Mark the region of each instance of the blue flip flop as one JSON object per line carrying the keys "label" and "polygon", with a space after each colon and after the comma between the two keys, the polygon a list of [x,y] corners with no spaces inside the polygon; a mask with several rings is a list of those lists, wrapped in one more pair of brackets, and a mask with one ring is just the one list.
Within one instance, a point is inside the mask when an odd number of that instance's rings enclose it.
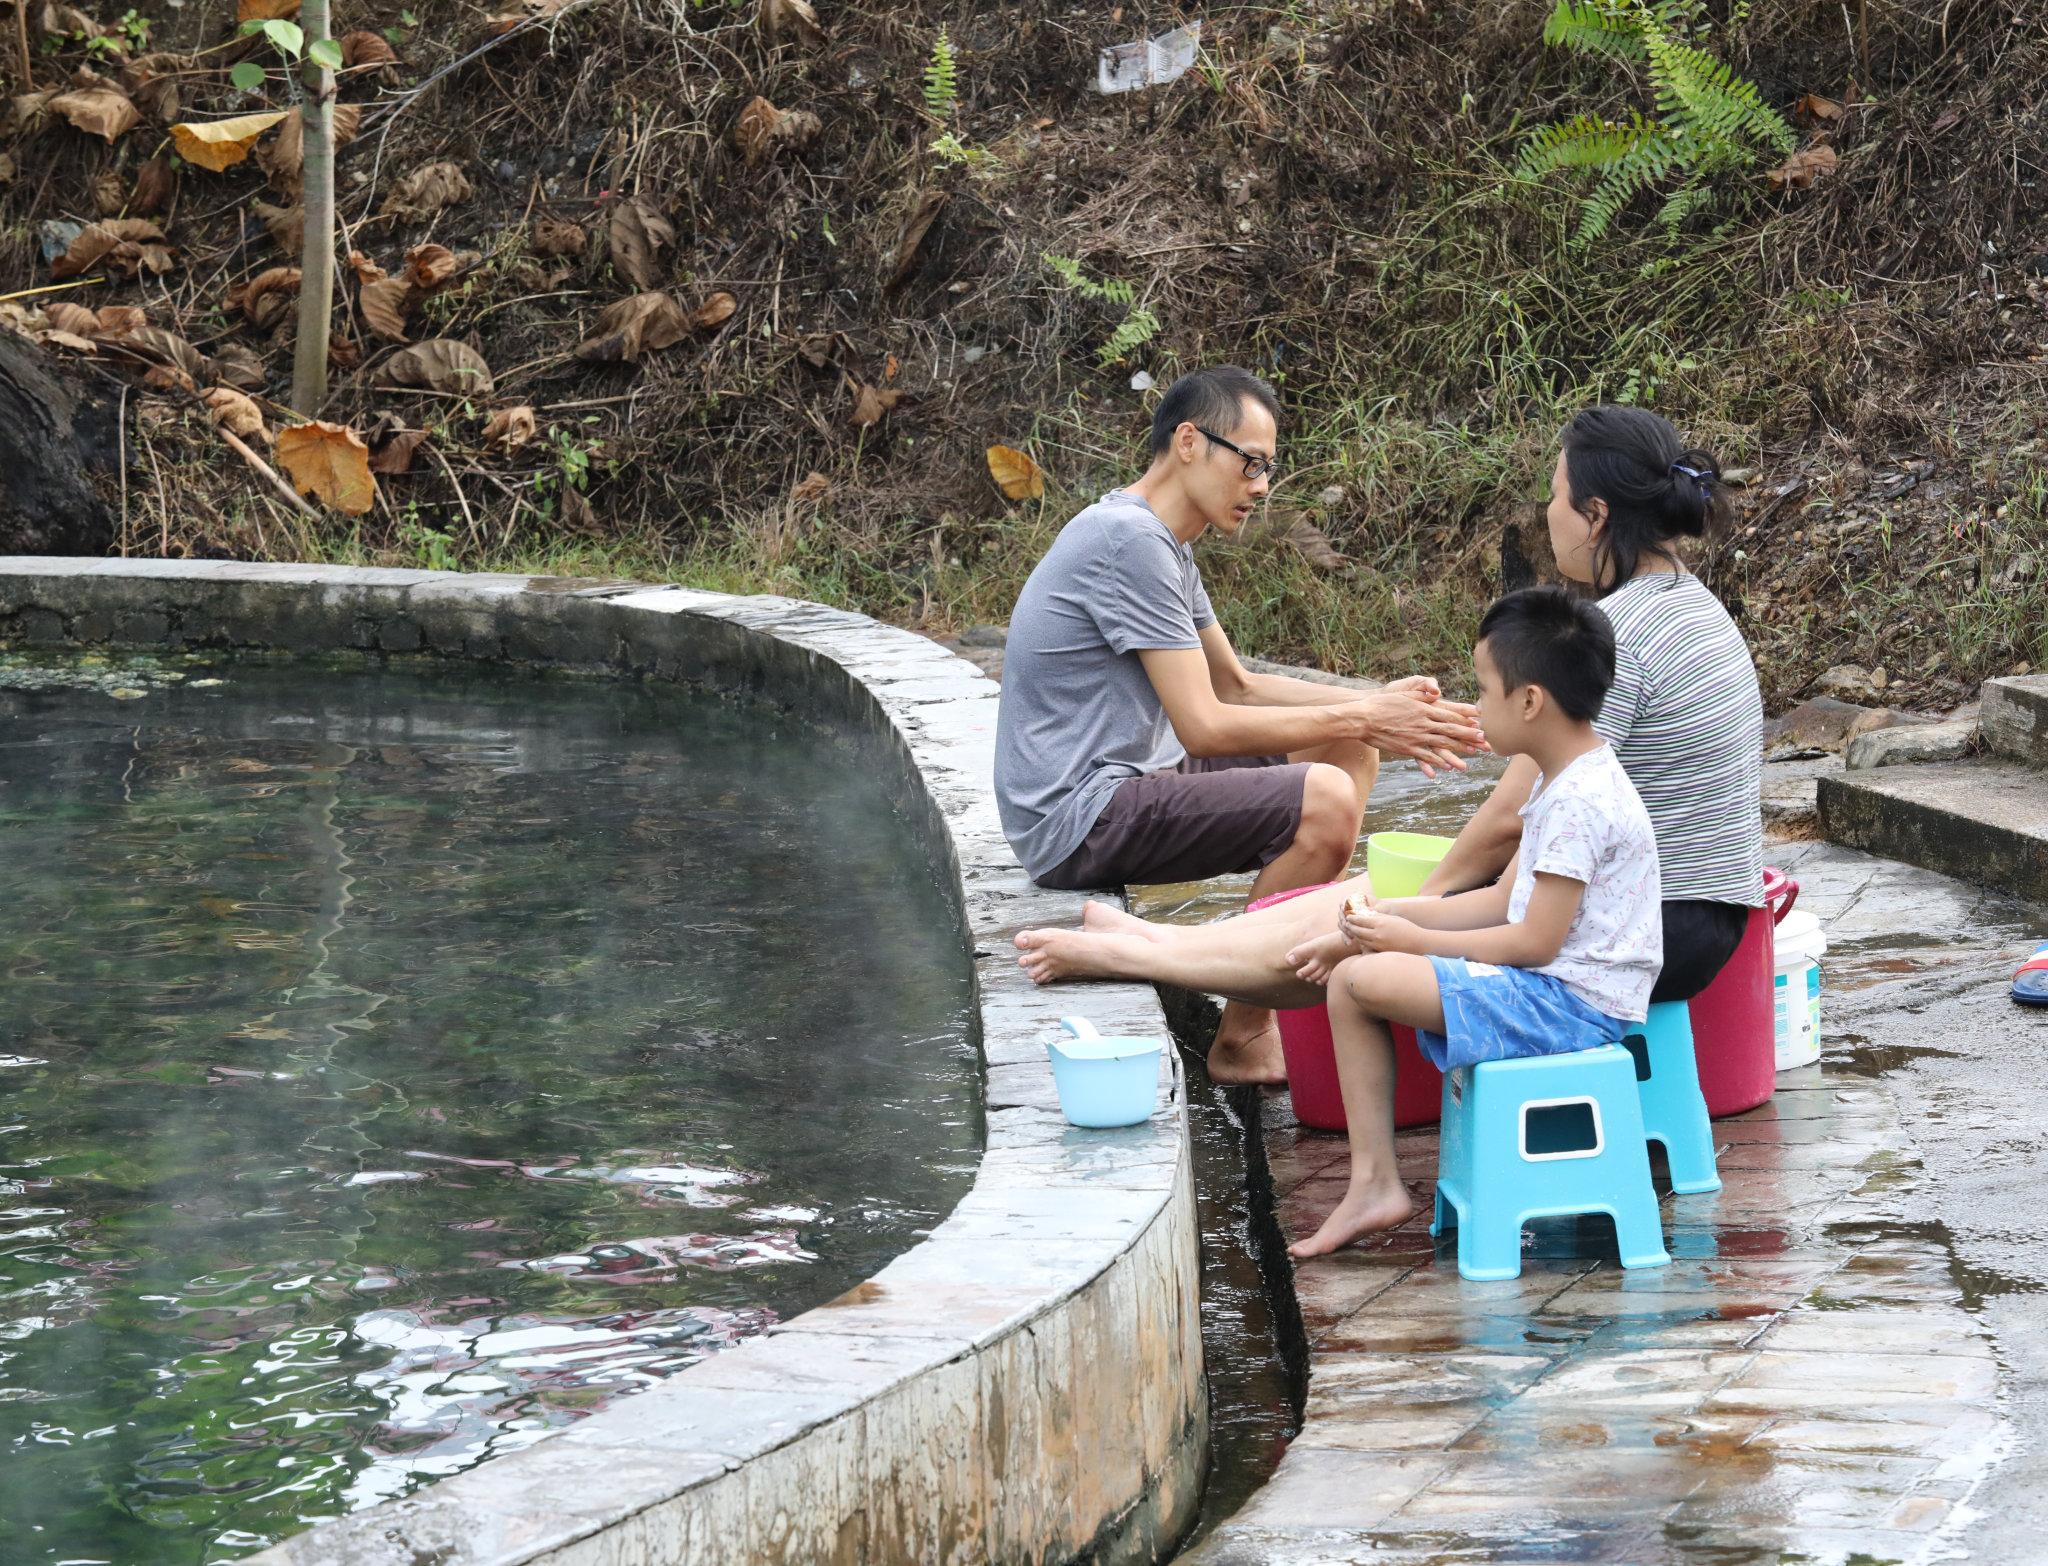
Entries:
{"label": "blue flip flop", "polygon": [[2010,992],[2014,1001],[2030,1006],[2048,1006],[2048,944],[2044,944],[2017,969]]}

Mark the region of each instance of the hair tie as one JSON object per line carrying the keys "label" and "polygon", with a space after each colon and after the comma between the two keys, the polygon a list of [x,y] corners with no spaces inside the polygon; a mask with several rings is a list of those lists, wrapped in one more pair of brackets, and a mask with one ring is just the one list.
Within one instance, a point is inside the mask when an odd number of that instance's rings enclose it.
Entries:
{"label": "hair tie", "polygon": [[1669,471],[1674,474],[1682,475],[1690,479],[1698,486],[1703,498],[1710,497],[1712,476],[1709,472],[1692,468],[1679,461],[1674,461],[1671,465]]}

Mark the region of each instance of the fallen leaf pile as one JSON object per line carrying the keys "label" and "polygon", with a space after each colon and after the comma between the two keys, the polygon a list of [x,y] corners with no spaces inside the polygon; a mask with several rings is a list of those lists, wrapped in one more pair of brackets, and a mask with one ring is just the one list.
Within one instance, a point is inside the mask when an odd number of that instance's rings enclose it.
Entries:
{"label": "fallen leaf pile", "polygon": [[86,225],[63,254],[52,263],[51,277],[59,281],[80,275],[93,267],[104,266],[133,278],[143,269],[158,275],[175,266],[176,247],[170,246],[162,230],[152,221],[136,218],[113,218]]}
{"label": "fallen leaf pile", "polygon": [[417,224],[426,222],[444,208],[471,200],[474,191],[458,163],[437,160],[398,180],[379,210],[379,217],[402,223]]}
{"label": "fallen leaf pile", "polygon": [[494,388],[492,373],[479,351],[456,339],[430,339],[403,350],[384,362],[377,372],[377,386],[420,388],[442,393],[475,396],[488,395]]}

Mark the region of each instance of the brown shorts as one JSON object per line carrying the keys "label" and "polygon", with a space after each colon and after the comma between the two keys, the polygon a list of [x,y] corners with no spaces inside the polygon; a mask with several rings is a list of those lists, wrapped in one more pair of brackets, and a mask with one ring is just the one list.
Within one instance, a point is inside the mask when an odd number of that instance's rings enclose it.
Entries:
{"label": "brown shorts", "polygon": [[1081,846],[1054,870],[1038,878],[1040,885],[1065,891],[1178,882],[1261,869],[1287,850],[1299,830],[1308,765],[1279,756],[1185,759],[1174,769],[1132,777],[1119,785]]}

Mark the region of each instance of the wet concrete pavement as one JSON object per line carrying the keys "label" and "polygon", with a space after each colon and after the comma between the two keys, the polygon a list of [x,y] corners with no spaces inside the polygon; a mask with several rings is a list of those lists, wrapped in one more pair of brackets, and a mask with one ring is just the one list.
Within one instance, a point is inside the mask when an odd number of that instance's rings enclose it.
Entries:
{"label": "wet concrete pavement", "polygon": [[[1467,1283],[1426,1231],[1435,1128],[1402,1134],[1402,1166],[1422,1201],[1416,1221],[1376,1243],[1301,1266],[1294,1279],[1312,1347],[1306,1423],[1266,1487],[1187,1559],[1207,1563],[1538,1561],[1830,1563],[2048,1561],[2048,1259],[2039,1151],[2048,1127],[2048,1017],[2017,1010],[2004,996],[2015,958],[2048,933],[2048,912],[1929,873],[1817,843],[1772,846],[1830,932],[1822,1065],[1784,1073],[1770,1105],[1718,1123],[1723,1191],[1664,1199],[1670,1267],[1623,1272],[1605,1219],[1533,1224],[1522,1278],[1508,1283]],[[1267,1100],[1267,1149],[1285,1228],[1308,1233],[1342,1191],[1343,1141],[1294,1126],[1283,1095]],[[1162,889],[1138,910],[1187,920],[1216,916],[1221,887]]]}

